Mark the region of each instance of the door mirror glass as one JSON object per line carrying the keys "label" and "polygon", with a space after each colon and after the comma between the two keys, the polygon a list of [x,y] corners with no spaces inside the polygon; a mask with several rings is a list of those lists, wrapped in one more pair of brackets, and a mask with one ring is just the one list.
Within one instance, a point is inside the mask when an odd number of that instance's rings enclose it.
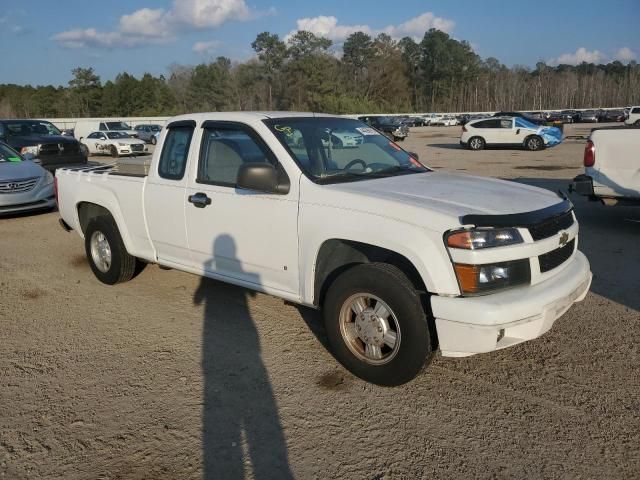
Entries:
{"label": "door mirror glass", "polygon": [[289,189],[289,185],[279,185],[278,180],[278,175],[275,167],[269,163],[250,162],[240,166],[238,173],[236,184],[237,188],[259,191],[260,192],[282,194],[287,193]]}

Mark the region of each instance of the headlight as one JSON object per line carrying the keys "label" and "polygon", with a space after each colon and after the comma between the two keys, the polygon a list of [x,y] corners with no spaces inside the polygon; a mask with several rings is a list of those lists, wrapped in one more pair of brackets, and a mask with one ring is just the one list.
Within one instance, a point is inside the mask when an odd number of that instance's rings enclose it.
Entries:
{"label": "headlight", "polygon": [[530,268],[529,259],[518,260],[492,264],[476,265],[458,264],[454,262],[454,267],[462,295],[480,295],[490,293],[494,291],[530,283]]}
{"label": "headlight", "polygon": [[501,229],[476,229],[450,232],[446,237],[446,243],[448,247],[455,248],[472,250],[504,246],[522,243],[524,242],[518,230],[514,228],[503,228]]}
{"label": "headlight", "polygon": [[45,177],[45,181],[44,186],[49,185],[53,183],[54,181],[54,177],[51,173],[47,171]]}
{"label": "headlight", "polygon": [[36,156],[39,154],[39,147],[40,146],[36,145],[34,146],[30,146],[22,147],[20,151],[20,153],[24,155],[25,154],[30,153]]}

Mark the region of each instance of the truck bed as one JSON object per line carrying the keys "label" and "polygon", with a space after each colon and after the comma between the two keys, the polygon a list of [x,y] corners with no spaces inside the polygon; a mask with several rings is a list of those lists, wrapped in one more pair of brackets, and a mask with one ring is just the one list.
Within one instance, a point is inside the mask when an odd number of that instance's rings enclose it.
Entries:
{"label": "truck bed", "polygon": [[58,207],[63,220],[76,231],[82,234],[83,228],[80,213],[80,206],[85,203],[93,203],[107,209],[113,216],[118,226],[128,251],[135,256],[146,259],[153,259],[155,254],[147,232],[144,211],[144,189],[147,176],[144,165],[120,165],[116,162],[112,164],[99,164],[81,168],[61,168],[56,173],[58,188]]}

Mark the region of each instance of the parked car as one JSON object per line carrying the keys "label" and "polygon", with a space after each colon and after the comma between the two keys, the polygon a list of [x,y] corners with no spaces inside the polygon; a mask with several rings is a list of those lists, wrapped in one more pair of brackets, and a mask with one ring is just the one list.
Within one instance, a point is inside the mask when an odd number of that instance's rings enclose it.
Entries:
{"label": "parked car", "polygon": [[624,110],[604,110],[600,118],[600,121],[605,122],[624,122],[625,118]]}
{"label": "parked car", "polygon": [[587,110],[580,112],[580,119],[579,121],[583,123],[595,123],[599,122],[599,115],[597,111],[593,110]]}
{"label": "parked car", "polygon": [[12,214],[37,210],[49,210],[55,208],[54,181],[53,175],[35,162],[29,160],[5,143],[0,142],[0,215]]}
{"label": "parked car", "polygon": [[607,205],[640,205],[640,163],[636,154],[640,151],[640,127],[606,127],[593,129],[585,146],[583,162],[586,172],[574,178],[569,190],[585,196],[593,200],[598,200]]}
{"label": "parked car", "polygon": [[123,155],[138,155],[148,153],[148,148],[143,140],[129,137],[126,133],[117,131],[98,131],[90,133],[87,137],[83,139],[83,144],[90,154],[106,154],[116,158]]}
{"label": "parked car", "polygon": [[163,128],[159,125],[153,124],[144,124],[135,126],[134,129],[137,133],[137,138],[146,141],[144,142],[150,143],[155,145],[157,140],[155,133],[160,131]]}
{"label": "parked car", "polygon": [[[69,169],[56,172],[62,227],[75,230],[84,240],[89,265],[100,282],[113,284],[131,279],[139,262],[151,262],[268,293],[324,312],[325,330],[335,357],[355,375],[379,385],[398,385],[413,379],[433,355],[437,344],[444,356],[467,356],[508,347],[541,336],[575,302],[584,298],[592,281],[588,260],[577,249],[578,225],[570,202],[550,191],[502,180],[431,171],[376,130],[355,119],[316,114],[221,112],[182,115],[169,120],[152,158],[148,176],[113,175],[109,170],[87,171]],[[332,149],[321,141],[328,130],[363,135],[363,143],[353,148]],[[297,134],[303,136],[303,149],[292,140]]]}
{"label": "parked car", "polygon": [[424,126],[425,124],[425,119],[421,116],[411,116],[413,117],[409,117],[413,122],[413,126],[419,127],[420,126]]}
{"label": "parked car", "polygon": [[628,116],[627,117],[624,123],[627,125],[640,125],[640,106],[633,106],[635,107],[630,107]]}
{"label": "parked car", "polygon": [[385,116],[362,116],[357,118],[375,128],[383,133],[391,139],[395,141],[402,141],[408,136],[409,130],[408,126],[391,117]]}
{"label": "parked car", "polygon": [[0,140],[16,150],[32,159],[37,158],[38,162],[46,169],[52,171],[61,166],[82,165],[87,164],[87,157],[81,150],[78,141],[71,137],[63,135],[57,127],[48,121],[20,119],[13,120],[4,119],[0,121]]}
{"label": "parked car", "polygon": [[472,150],[480,150],[488,146],[500,146],[523,147],[529,150],[540,150],[546,147],[558,144],[562,139],[562,133],[557,127],[543,127],[534,124],[520,117],[493,117],[485,119],[468,122],[462,129],[460,144]]}
{"label": "parked car", "polygon": [[519,117],[524,119],[531,123],[538,125],[546,125],[546,120],[539,118],[534,118],[524,113],[520,112],[498,112],[493,115],[493,117]]}
{"label": "parked car", "polygon": [[439,118],[432,121],[431,124],[433,126],[454,126],[459,124],[458,120],[453,116],[444,116]]}
{"label": "parked car", "polygon": [[78,120],[74,128],[74,132],[75,138],[81,142],[90,134],[97,131],[115,131],[123,133],[132,138],[137,138],[138,132],[130,127],[126,122],[120,121],[110,121],[88,120]]}

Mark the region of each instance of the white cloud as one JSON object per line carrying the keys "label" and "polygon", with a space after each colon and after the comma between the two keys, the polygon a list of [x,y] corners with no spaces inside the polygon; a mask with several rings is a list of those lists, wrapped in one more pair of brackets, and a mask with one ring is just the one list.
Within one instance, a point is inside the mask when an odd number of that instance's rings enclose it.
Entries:
{"label": "white cloud", "polygon": [[299,30],[305,30],[330,39],[338,43],[343,42],[350,34],[360,31],[370,35],[376,35],[380,33],[385,33],[396,39],[406,36],[413,37],[417,39],[421,38],[428,29],[432,28],[436,28],[446,32],[453,30],[455,23],[451,20],[435,16],[432,12],[426,12],[398,25],[389,25],[380,29],[375,29],[367,25],[340,25],[336,16],[321,16],[297,19],[297,29],[289,33],[285,38],[287,39]]}
{"label": "white cloud", "polygon": [[196,42],[193,46],[193,51],[199,54],[211,54],[221,46],[222,42],[217,40],[208,41]]}
{"label": "white cloud", "polygon": [[97,47],[112,48],[119,47],[130,47],[143,44],[151,44],[170,40],[179,32],[194,30],[209,30],[215,28],[228,21],[236,20],[241,21],[248,20],[255,15],[246,4],[244,0],[174,0],[171,8],[167,10],[143,8],[132,13],[121,16],[116,29],[112,31],[102,32],[93,28],[75,29],[55,34],[52,38],[66,48]]}
{"label": "white cloud", "polygon": [[636,53],[627,47],[622,47],[614,54],[614,59],[618,60],[624,63],[627,63],[633,60],[637,60],[638,57]]}
{"label": "white cloud", "polygon": [[558,65],[562,64],[577,65],[583,62],[590,63],[601,63],[607,60],[607,56],[598,50],[590,51],[583,47],[577,49],[575,53],[565,53],[556,58],[550,60],[549,65]]}

